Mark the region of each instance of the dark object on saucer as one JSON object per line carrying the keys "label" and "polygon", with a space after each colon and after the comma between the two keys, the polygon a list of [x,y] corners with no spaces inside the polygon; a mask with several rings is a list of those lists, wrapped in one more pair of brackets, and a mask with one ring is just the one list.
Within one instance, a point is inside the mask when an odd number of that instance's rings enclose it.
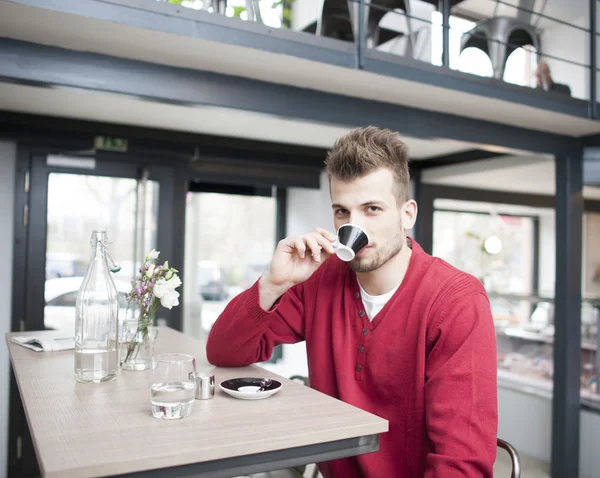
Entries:
{"label": "dark object on saucer", "polygon": [[268,389],[272,384],[272,380],[267,378],[261,381],[260,388],[256,391],[259,392],[260,392]]}
{"label": "dark object on saucer", "polygon": [[236,378],[221,382],[221,387],[230,390],[234,391],[238,391],[245,387],[257,387],[257,391],[267,391],[275,389],[281,387],[281,383],[276,380],[261,378]]}

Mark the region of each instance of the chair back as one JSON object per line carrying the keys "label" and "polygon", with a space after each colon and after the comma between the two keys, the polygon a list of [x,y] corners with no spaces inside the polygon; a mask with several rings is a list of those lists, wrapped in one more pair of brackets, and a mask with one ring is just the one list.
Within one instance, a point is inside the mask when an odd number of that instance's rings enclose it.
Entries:
{"label": "chair back", "polygon": [[511,478],[520,478],[521,474],[521,468],[520,459],[518,454],[515,448],[509,443],[497,437],[497,446],[505,450],[509,454],[512,464],[511,474]]}

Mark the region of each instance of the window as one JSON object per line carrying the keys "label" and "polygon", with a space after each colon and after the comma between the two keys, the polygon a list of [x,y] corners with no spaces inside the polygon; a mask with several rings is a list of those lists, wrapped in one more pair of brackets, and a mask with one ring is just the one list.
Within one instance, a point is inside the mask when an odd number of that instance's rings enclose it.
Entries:
{"label": "window", "polygon": [[48,306],[69,307],[75,307],[78,291],[73,292],[65,293],[53,299],[47,303]]}
{"label": "window", "polygon": [[[498,354],[498,383],[535,388],[548,393],[552,392],[554,327],[555,229],[554,211],[550,209],[437,199],[435,203],[434,222],[433,254],[444,259],[456,267],[474,275],[483,282],[489,297],[496,334]],[[600,255],[596,246],[600,224],[600,214],[587,213],[584,218],[583,297],[581,313],[582,325],[581,364],[581,398],[589,403],[599,401],[596,358],[600,297]]]}
{"label": "window", "polygon": [[268,268],[275,249],[277,199],[273,196],[231,194],[212,192],[190,192],[187,199],[186,220],[184,299],[184,332],[202,338],[206,338],[216,320],[232,298],[252,285]]}

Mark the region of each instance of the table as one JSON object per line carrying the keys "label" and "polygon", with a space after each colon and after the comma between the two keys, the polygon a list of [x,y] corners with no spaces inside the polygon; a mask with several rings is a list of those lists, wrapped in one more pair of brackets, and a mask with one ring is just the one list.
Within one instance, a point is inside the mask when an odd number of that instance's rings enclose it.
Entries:
{"label": "table", "polygon": [[192,416],[181,420],[158,420],[151,416],[147,373],[121,371],[117,381],[100,384],[80,384],[75,381],[73,370],[73,352],[35,352],[10,342],[11,335],[58,334],[51,331],[7,334],[10,356],[42,475],[46,477],[77,478],[104,476],[127,476],[164,477],[173,476],[226,477],[272,470],[378,451],[380,434],[389,430],[387,421],[290,380],[278,376],[255,365],[241,368],[215,368],[206,361],[205,343],[166,327],[160,327],[154,353],[179,352],[195,355],[199,372],[215,373],[217,383],[228,378],[248,376],[272,377],[284,383],[282,390],[268,399],[256,401],[238,400],[228,396],[218,388],[212,400],[196,400]]}

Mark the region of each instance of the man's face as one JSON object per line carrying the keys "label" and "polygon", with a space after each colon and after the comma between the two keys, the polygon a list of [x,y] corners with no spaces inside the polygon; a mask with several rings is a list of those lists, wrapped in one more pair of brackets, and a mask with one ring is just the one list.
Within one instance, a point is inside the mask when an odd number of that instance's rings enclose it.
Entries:
{"label": "man's face", "polygon": [[405,204],[399,206],[396,199],[396,191],[394,185],[394,177],[392,171],[386,168],[381,168],[352,181],[342,181],[332,176],[330,183],[333,213],[336,230],[343,224],[351,223],[359,226],[365,230],[369,236],[371,242],[367,247],[360,251],[350,265],[357,272],[370,272],[377,269],[399,253],[404,244],[406,235],[405,230],[411,227],[414,220],[407,219]]}

